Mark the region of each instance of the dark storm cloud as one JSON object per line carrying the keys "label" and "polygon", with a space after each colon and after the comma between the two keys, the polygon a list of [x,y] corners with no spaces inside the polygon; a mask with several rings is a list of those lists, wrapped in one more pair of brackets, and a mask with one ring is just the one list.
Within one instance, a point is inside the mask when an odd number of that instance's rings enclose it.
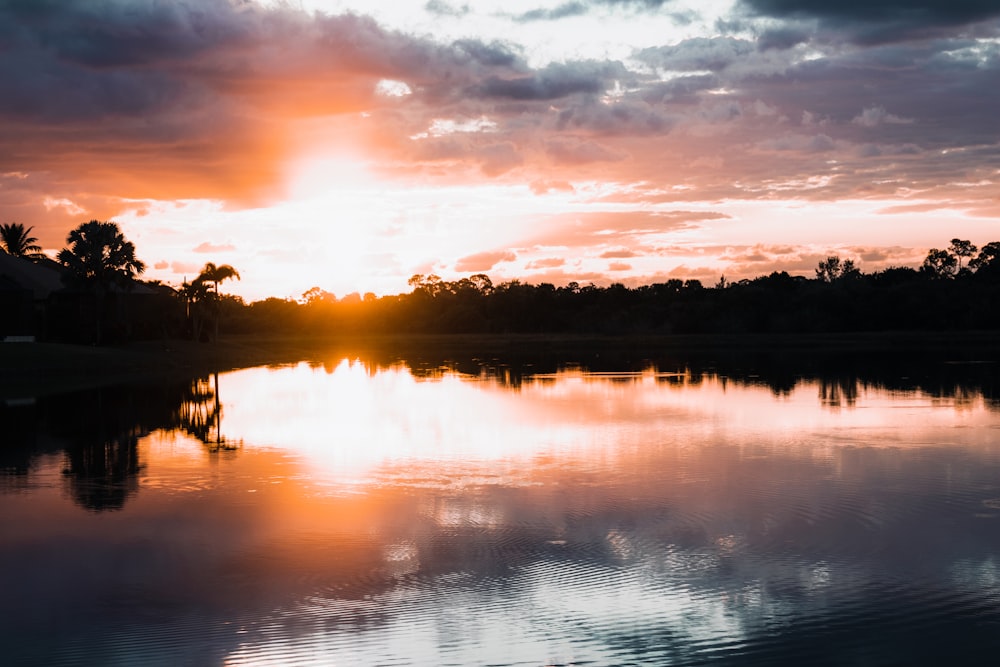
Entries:
{"label": "dark storm cloud", "polygon": [[196,13],[183,4],[148,1],[111,1],[102,3],[64,2],[49,0],[2,0],[0,4],[0,24],[5,26],[0,34],[22,47],[33,45],[61,60],[98,67],[146,64],[172,58],[191,58],[217,45],[239,40],[243,31],[225,17],[235,11],[227,0],[202,0]]}
{"label": "dark storm cloud", "polygon": [[[39,2],[0,0],[0,79],[3,83],[0,114],[52,121],[113,116],[141,118],[152,132],[169,113],[231,103],[246,105],[248,98],[262,99],[270,95],[278,104],[283,90],[288,92],[288,108],[297,107],[301,114],[351,109],[371,102],[374,85],[381,77],[407,81],[418,94],[431,94],[482,80],[489,72],[509,75],[527,71],[518,54],[505,44],[462,40],[450,46],[388,31],[367,16],[308,14],[282,5],[272,8],[226,0],[204,0],[196,4],[135,0]],[[535,79],[536,94],[594,86],[566,79],[567,73],[547,72]],[[514,79],[510,89],[513,94],[526,82]],[[309,104],[297,103],[306,96]]]}
{"label": "dark storm cloud", "polygon": [[454,43],[455,48],[466,54],[478,63],[491,67],[502,67],[520,69],[524,68],[521,58],[509,45],[496,42],[487,44],[474,40],[459,40]]}
{"label": "dark storm cloud", "polygon": [[468,93],[473,96],[484,98],[503,98],[520,101],[550,101],[579,94],[596,95],[605,92],[611,83],[619,78],[632,77],[623,66],[617,63],[590,61],[580,61],[565,63],[553,63],[531,74],[511,77],[497,76],[490,76],[471,87]]}
{"label": "dark storm cloud", "polygon": [[815,17],[845,21],[888,21],[902,18],[954,25],[982,20],[1000,15],[1000,8],[994,0],[839,0],[835,2],[828,0],[742,0],[743,4],[748,5],[759,13],[774,17]]}
{"label": "dark storm cloud", "polygon": [[993,0],[841,0],[834,2],[827,0],[742,0],[742,4],[752,13],[779,19],[818,20],[823,28],[838,32],[847,40],[862,44],[877,44],[953,33],[955,29],[1000,18],[1000,4]]}
{"label": "dark storm cloud", "polygon": [[794,65],[779,76],[749,77],[739,83],[747,92],[775,107],[785,116],[820,126],[821,132],[837,140],[916,146],[927,149],[994,143],[998,140],[995,109],[1000,108],[1000,50],[973,41],[956,39],[922,43],[886,45],[852,51]]}
{"label": "dark storm cloud", "polygon": [[680,76],[665,82],[658,82],[647,85],[639,94],[644,101],[651,104],[667,103],[689,105],[696,105],[700,100],[700,95],[706,91],[719,87],[722,79],[713,74],[691,74],[693,75]]}
{"label": "dark storm cloud", "polygon": [[757,47],[762,50],[777,49],[779,50],[788,49],[808,41],[812,35],[811,31],[802,28],[790,26],[784,26],[782,27],[772,28],[763,30],[760,34],[757,41]]}

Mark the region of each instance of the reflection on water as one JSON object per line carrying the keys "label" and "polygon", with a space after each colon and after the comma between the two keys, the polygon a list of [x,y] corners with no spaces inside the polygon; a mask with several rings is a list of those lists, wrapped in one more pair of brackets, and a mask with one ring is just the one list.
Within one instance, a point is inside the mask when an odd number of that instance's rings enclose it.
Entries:
{"label": "reflection on water", "polygon": [[2,408],[5,427],[0,463],[0,578],[3,664],[527,664],[936,664],[977,660],[1000,647],[1000,415],[991,393],[993,365],[953,365],[919,373],[813,375],[713,367],[513,368],[497,364],[382,364],[333,360],[325,364],[252,369],[169,385],[104,389]]}

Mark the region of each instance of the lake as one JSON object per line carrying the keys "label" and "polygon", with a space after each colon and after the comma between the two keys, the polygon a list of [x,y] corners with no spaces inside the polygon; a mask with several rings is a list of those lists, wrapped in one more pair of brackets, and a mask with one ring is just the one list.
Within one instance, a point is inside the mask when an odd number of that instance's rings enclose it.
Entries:
{"label": "lake", "polygon": [[736,664],[862,665],[988,663],[1000,646],[1000,402],[997,364],[974,359],[858,363],[857,368],[801,362],[620,363],[595,362],[374,361],[350,357],[224,373],[216,376],[6,401],[0,454],[0,663],[7,665],[611,665]]}

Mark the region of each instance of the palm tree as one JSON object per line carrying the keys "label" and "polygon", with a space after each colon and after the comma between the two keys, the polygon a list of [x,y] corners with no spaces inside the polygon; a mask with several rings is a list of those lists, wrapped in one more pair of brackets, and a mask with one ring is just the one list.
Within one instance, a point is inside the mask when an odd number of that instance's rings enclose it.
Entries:
{"label": "palm tree", "polygon": [[26,228],[20,223],[13,222],[11,223],[0,224],[0,248],[9,254],[18,257],[34,261],[45,258],[41,246],[37,244],[38,238],[29,235],[34,227]]}
{"label": "palm tree", "polygon": [[209,262],[205,266],[199,275],[196,280],[202,282],[212,283],[214,293],[218,295],[219,284],[230,278],[240,279],[240,275],[232,266],[224,264],[218,266],[213,263]]}
{"label": "palm tree", "polygon": [[131,289],[136,277],[145,270],[145,264],[136,258],[134,245],[126,240],[117,223],[92,220],[73,229],[67,237],[68,248],[63,248],[56,257],[69,271],[68,281],[76,284],[93,293],[96,311],[96,340],[101,343],[101,323],[105,295],[114,288]]}
{"label": "palm tree", "polygon": [[181,296],[184,300],[186,317],[191,326],[191,338],[196,341],[200,340],[203,321],[202,315],[209,297],[209,288],[207,284],[196,279],[191,282],[184,281],[179,291]]}
{"label": "palm tree", "polygon": [[219,287],[220,283],[232,278],[239,280],[240,276],[234,267],[226,264],[218,265],[208,262],[194,282],[196,284],[202,284],[211,283],[213,287],[211,300],[213,313],[213,340],[218,340],[218,332],[221,306],[220,302]]}

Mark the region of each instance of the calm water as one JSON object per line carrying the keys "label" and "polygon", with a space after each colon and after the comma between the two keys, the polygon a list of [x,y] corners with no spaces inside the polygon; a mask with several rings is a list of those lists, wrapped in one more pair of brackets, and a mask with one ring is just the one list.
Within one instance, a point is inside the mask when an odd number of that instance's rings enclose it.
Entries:
{"label": "calm water", "polygon": [[877,378],[647,368],[618,373],[485,367],[475,372],[332,360],[324,365],[250,369],[173,385],[114,388],[5,405],[0,453],[0,663],[18,665],[341,665],[994,664],[1000,644],[1000,405],[993,396],[994,365],[943,365],[922,379],[900,374]]}

